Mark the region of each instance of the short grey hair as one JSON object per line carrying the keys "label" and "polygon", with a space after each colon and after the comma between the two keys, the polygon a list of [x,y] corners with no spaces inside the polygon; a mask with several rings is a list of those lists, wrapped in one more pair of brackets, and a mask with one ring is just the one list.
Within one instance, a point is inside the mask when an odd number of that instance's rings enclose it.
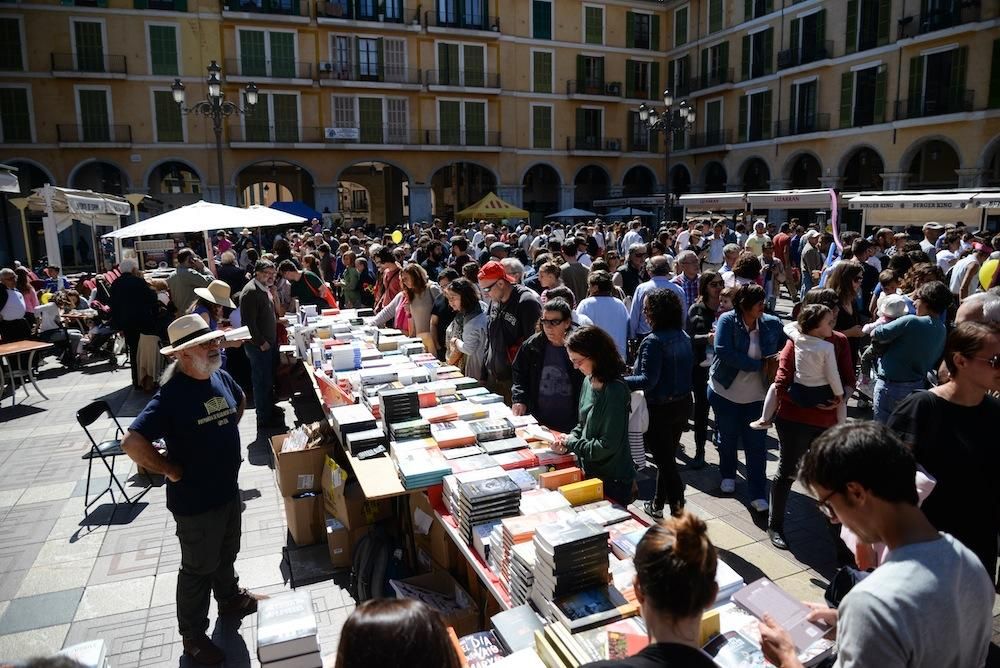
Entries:
{"label": "short grey hair", "polygon": [[974,313],[973,317],[968,319],[989,324],[995,324],[1000,323],[1000,296],[991,292],[982,292],[971,295],[964,300],[960,307],[963,311],[967,309],[974,309]]}
{"label": "short grey hair", "polygon": [[501,263],[507,273],[521,278],[524,275],[525,271],[523,264],[517,259],[512,257],[501,259]]}
{"label": "short grey hair", "polygon": [[723,252],[725,256],[732,253],[740,253],[742,250],[740,246],[734,243],[730,243],[723,246]]}
{"label": "short grey hair", "polygon": [[669,274],[671,270],[671,262],[669,257],[665,255],[660,255],[651,258],[648,262],[650,274],[653,276],[665,276]]}
{"label": "short grey hair", "polygon": [[676,257],[675,262],[678,264],[690,259],[694,259],[697,260],[697,255],[694,251],[690,250],[682,250]]}
{"label": "short grey hair", "polygon": [[122,274],[134,274],[139,268],[137,260],[133,257],[125,257],[120,261],[119,268]]}
{"label": "short grey hair", "polygon": [[647,249],[647,244],[639,242],[631,244],[628,249],[628,254],[630,257],[634,253],[640,251],[645,253]]}
{"label": "short grey hair", "polygon": [[229,265],[232,264],[236,264],[236,256],[234,252],[227,250],[221,254],[220,259],[220,263]]}

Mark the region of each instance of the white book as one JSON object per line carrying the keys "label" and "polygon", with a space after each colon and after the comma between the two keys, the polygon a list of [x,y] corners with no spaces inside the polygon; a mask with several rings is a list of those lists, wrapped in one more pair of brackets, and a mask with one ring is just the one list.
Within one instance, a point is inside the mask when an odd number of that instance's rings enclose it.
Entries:
{"label": "white book", "polygon": [[258,605],[258,630],[257,635],[258,657],[262,664],[319,652],[318,642],[316,637],[317,627],[310,593],[305,591],[284,593],[260,601]]}
{"label": "white book", "polygon": [[320,652],[317,651],[306,654],[270,662],[262,662],[262,668],[323,668],[323,661]]}

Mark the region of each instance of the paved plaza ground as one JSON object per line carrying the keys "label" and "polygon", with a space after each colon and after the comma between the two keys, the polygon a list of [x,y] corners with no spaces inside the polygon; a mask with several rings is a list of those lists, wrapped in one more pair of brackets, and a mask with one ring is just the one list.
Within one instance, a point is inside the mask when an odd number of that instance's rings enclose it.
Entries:
{"label": "paved plaza ground", "polygon": [[[106,498],[85,518],[83,505],[88,463],[81,458],[89,443],[75,420],[76,410],[94,400],[107,399],[126,427],[151,396],[130,389],[128,369],[110,373],[106,364],[69,372],[50,359],[42,365],[39,384],[49,400],[33,395],[12,408],[8,393],[0,410],[0,663],[52,652],[71,644],[99,637],[107,642],[112,667],[193,666],[183,655],[175,617],[175,588],[180,555],[162,485],[147,493],[134,513],[121,508],[113,518]],[[726,560],[748,581],[765,574],[802,599],[819,601],[836,566],[833,547],[820,512],[797,484],[793,492],[786,529],[791,552],[778,551],[768,543],[762,518],[755,520],[747,505],[745,483],[741,477],[733,497],[718,493],[717,452],[709,447],[708,468],[682,473],[689,486],[687,508],[707,520],[711,538]],[[289,574],[282,564],[282,549],[287,540],[282,501],[274,480],[269,444],[265,437],[257,437],[253,412],[248,410],[240,427],[246,454],[239,481],[244,504],[242,549],[236,566],[243,586],[269,594],[290,589]],[[335,655],[341,627],[354,606],[343,576],[306,587],[313,595],[323,655]],[[216,622],[213,601],[210,633],[227,654],[226,666],[257,666],[255,616],[236,622]],[[289,427],[298,415],[316,414],[305,402],[286,412]],[[777,469],[777,445],[771,433],[768,455],[768,475]],[[994,652],[1000,635],[1000,606],[994,606]],[[99,487],[108,478],[98,460],[93,473]],[[136,472],[128,459],[118,462],[124,478]],[[98,422],[99,436],[112,436],[113,424]],[[689,431],[683,440],[690,455],[693,448]]]}

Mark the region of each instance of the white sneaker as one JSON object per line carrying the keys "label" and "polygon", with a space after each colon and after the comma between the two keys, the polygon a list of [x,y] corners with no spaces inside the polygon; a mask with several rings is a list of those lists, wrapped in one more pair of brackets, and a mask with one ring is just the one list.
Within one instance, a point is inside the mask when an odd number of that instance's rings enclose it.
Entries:
{"label": "white sneaker", "polygon": [[766,431],[772,426],[772,423],[763,419],[759,419],[749,423],[750,428],[757,430],[761,430]]}
{"label": "white sneaker", "polygon": [[759,513],[763,513],[769,511],[769,505],[766,500],[761,498],[762,499],[756,499],[751,502],[751,506],[753,510]]}
{"label": "white sneaker", "polygon": [[729,494],[735,491],[735,479],[722,479],[720,486],[721,492]]}

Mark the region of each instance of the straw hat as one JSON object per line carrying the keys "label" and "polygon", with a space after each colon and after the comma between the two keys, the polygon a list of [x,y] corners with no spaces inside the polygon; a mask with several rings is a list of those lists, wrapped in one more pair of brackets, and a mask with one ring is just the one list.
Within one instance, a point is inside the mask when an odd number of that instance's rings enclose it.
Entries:
{"label": "straw hat", "polygon": [[194,292],[197,296],[210,302],[228,308],[237,308],[231,297],[231,287],[225,282],[218,280],[213,280],[207,288],[195,288]]}
{"label": "straw hat", "polygon": [[194,314],[188,314],[174,320],[168,327],[168,335],[171,345],[160,349],[161,354],[168,355],[225,336],[224,331],[211,331],[208,325],[201,316]]}
{"label": "straw hat", "polygon": [[240,231],[240,235],[245,236],[249,236],[252,234],[251,233],[250,229],[245,227]]}

